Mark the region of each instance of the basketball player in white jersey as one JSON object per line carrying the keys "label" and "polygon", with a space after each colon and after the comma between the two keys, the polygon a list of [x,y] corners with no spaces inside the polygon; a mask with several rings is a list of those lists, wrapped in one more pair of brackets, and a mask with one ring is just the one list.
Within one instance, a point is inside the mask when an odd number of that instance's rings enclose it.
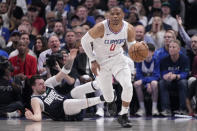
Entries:
{"label": "basketball player in white jersey", "polygon": [[91,67],[92,71],[97,77],[97,82],[103,94],[105,101],[109,103],[114,101],[114,96],[112,82],[112,76],[114,76],[116,80],[120,83],[123,89],[121,96],[122,102],[122,106],[121,110],[119,114],[118,121],[122,126],[127,128],[131,126],[128,119],[128,113],[129,107],[133,94],[133,87],[131,81],[131,72],[128,66],[128,63],[123,54],[123,50],[122,46],[127,43],[128,48],[135,43],[135,32],[133,26],[123,20],[124,14],[120,7],[114,7],[110,9],[110,14],[108,19],[101,22],[97,24],[86,33],[82,38],[81,43],[84,50],[89,58],[91,62]]}

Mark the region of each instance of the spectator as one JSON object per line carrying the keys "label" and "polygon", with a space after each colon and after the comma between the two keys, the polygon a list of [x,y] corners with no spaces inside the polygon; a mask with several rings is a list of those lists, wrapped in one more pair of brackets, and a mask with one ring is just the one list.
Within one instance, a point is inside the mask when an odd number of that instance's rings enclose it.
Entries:
{"label": "spectator", "polygon": [[162,18],[163,22],[169,25],[171,25],[173,30],[177,32],[178,32],[178,25],[176,19],[173,17],[172,17],[170,13],[172,13],[169,11],[171,11],[170,7],[170,3],[166,2],[163,2],[162,5],[161,10],[162,8]]}
{"label": "spectator", "polygon": [[160,90],[161,106],[162,110],[161,114],[164,116],[167,116],[171,114],[170,109],[171,111],[170,104],[170,96],[169,92],[172,92],[173,89],[177,89],[178,87],[179,105],[179,109],[180,113],[181,113],[185,112],[186,108],[186,104],[185,104],[187,92],[187,80],[189,69],[189,62],[187,57],[182,54],[178,53],[180,52],[180,48],[181,46],[179,41],[178,40],[174,40],[170,42],[169,47],[169,56],[168,56],[161,60],[160,65],[161,79],[159,83]]}
{"label": "spectator", "polygon": [[80,25],[86,24],[85,23],[90,25],[92,28],[94,26],[95,22],[94,18],[92,16],[88,16],[87,8],[84,6],[78,6],[76,10],[76,13],[75,13],[79,18]]}
{"label": "spectator", "polygon": [[20,113],[24,113],[24,108],[22,102],[20,101],[21,93],[21,87],[14,82],[11,76],[11,73],[13,69],[10,62],[9,63],[8,59],[2,56],[0,56],[0,86],[1,84],[0,93],[0,113],[1,117],[2,115],[10,117],[14,116],[17,117],[18,117],[22,114]]}
{"label": "spectator", "polygon": [[6,48],[5,47],[5,51],[9,54],[16,49],[16,47],[20,38],[20,32],[19,34],[18,30],[15,30],[11,33],[9,41]]}
{"label": "spectator", "polygon": [[38,14],[39,13],[36,7],[30,6],[28,9],[27,16],[29,20],[33,27],[32,32],[33,35],[35,36],[39,34],[41,30],[45,25],[45,23],[43,19],[44,18],[39,17]]}
{"label": "spectator", "polygon": [[98,15],[99,15],[99,13],[95,7],[95,6],[94,2],[95,4],[94,0],[85,0],[84,5],[87,9],[88,11],[88,16],[94,16],[94,17]]}
{"label": "spectator", "polygon": [[149,50],[148,57],[142,62],[136,64],[136,81],[134,82],[134,86],[136,90],[137,95],[140,107],[136,114],[140,116],[142,116],[146,114],[145,106],[144,103],[144,99],[143,90],[144,90],[152,95],[152,115],[159,115],[159,113],[157,109],[158,93],[158,82],[160,74],[159,69],[159,65],[156,60],[153,56],[155,49],[155,47],[151,44],[147,43]]}
{"label": "spectator", "polygon": [[157,60],[160,65],[160,61],[165,57],[169,55],[169,45],[171,41],[176,40],[176,36],[174,32],[175,31],[169,30],[165,32],[164,39],[164,47],[161,48],[155,51],[154,56]]}
{"label": "spectator", "polygon": [[[5,27],[3,27],[3,23],[4,23],[2,16],[0,16],[0,36],[2,36],[7,44],[8,41],[10,36],[9,31],[9,29]],[[4,48],[5,48],[6,45],[5,44],[1,47]]]}
{"label": "spectator", "polygon": [[53,33],[59,38],[61,44],[59,45],[62,47],[63,47],[65,42],[64,41],[64,36],[65,30],[63,26],[62,22],[58,21],[56,21],[53,29]]}
{"label": "spectator", "polygon": [[135,25],[136,37],[136,41],[140,42],[141,41],[145,41],[147,43],[151,43],[151,44],[155,45],[155,43],[151,36],[146,35],[145,33],[145,29],[143,25],[137,25],[136,27]]}
{"label": "spectator", "polygon": [[38,59],[40,54],[40,53],[46,50],[47,48],[48,50],[47,44],[46,46],[47,42],[46,39],[43,37],[39,35],[36,37],[36,43],[33,49],[33,51],[36,55]]}
{"label": "spectator", "polygon": [[60,49],[60,42],[57,36],[53,35],[49,38],[48,43],[48,47],[50,48],[46,50],[41,53],[40,54],[38,60],[38,70],[39,74],[44,75],[46,75],[47,74],[46,69],[44,66],[46,65],[46,55],[49,54],[49,55],[53,53],[57,53]]}
{"label": "spectator", "polygon": [[47,38],[50,38],[48,37],[52,34],[55,23],[56,15],[55,17],[55,12],[54,12],[50,11],[52,12],[47,12],[45,17],[46,19],[46,24],[44,28],[42,28],[41,33],[41,34],[45,34],[43,35]]}
{"label": "spectator", "polygon": [[69,26],[69,28],[73,29],[75,27],[80,25],[79,17],[77,15],[73,15],[71,18]]}
{"label": "spectator", "polygon": [[32,56],[27,53],[28,51],[28,47],[26,43],[23,39],[20,39],[20,40],[17,46],[18,52],[18,54],[17,55],[12,57],[13,58],[9,58],[9,60],[14,68],[14,71],[12,72],[12,76],[16,76],[20,78],[22,81],[26,79],[27,78],[31,78],[31,76],[36,74],[37,72],[37,60],[36,58]]}
{"label": "spectator", "polygon": [[197,67],[196,69],[197,65],[197,56],[195,56],[193,63],[192,72],[193,79],[194,78],[195,79],[190,82],[192,83],[187,85],[189,85],[187,98],[186,101],[186,105],[189,112],[190,117],[191,116],[195,116],[195,114],[197,112],[197,107],[195,104],[196,108],[194,113],[194,111],[192,106],[191,105],[191,101],[194,99],[192,99],[195,95],[195,99],[197,99]]}
{"label": "spectator", "polygon": [[73,31],[76,33],[76,41],[80,40],[78,41],[80,41],[82,37],[86,32],[83,27],[79,26],[78,26],[74,28],[73,27]]}
{"label": "spectator", "polygon": [[143,24],[139,21],[139,17],[137,13],[133,12],[131,12],[128,17],[127,22],[133,25],[134,26],[140,25]]}
{"label": "spectator", "polygon": [[64,37],[66,44],[64,48],[68,50],[68,52],[71,48],[72,49],[76,47],[76,40],[77,42],[76,33],[72,30],[68,30],[65,35],[65,39]]}
{"label": "spectator", "polygon": [[148,21],[146,16],[146,12],[143,5],[141,5],[143,4],[139,2],[135,2],[134,5],[136,6],[138,14],[139,14],[139,22],[141,22],[146,28]]}
{"label": "spectator", "polygon": [[155,48],[158,49],[164,46],[163,44],[164,42],[164,37],[165,31],[163,26],[161,17],[157,16],[154,16],[152,26],[150,31],[148,32],[147,33],[148,36],[152,37],[155,43]]}
{"label": "spectator", "polygon": [[67,11],[64,10],[65,4],[64,6],[64,1],[62,0],[57,0],[56,6],[55,7],[55,11],[57,12],[55,12],[57,19],[66,19],[67,15]]}
{"label": "spectator", "polygon": [[133,3],[129,0],[124,0],[123,6],[122,9],[125,14],[125,18],[127,19],[129,14],[130,13],[129,8],[132,4]]}
{"label": "spectator", "polygon": [[[27,46],[28,48],[28,46],[30,42],[29,38],[29,34],[25,33],[21,33],[20,36],[20,40],[24,41]],[[18,53],[18,49],[17,49],[13,51],[9,54],[9,59],[13,57],[18,55],[19,51]],[[28,54],[36,58],[37,59],[36,55],[35,54],[31,49],[27,48],[28,49],[26,50]]]}

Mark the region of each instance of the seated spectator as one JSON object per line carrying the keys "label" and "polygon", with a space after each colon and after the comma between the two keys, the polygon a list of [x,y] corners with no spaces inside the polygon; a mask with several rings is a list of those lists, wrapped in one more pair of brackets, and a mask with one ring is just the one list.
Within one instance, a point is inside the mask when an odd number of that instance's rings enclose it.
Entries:
{"label": "seated spectator", "polygon": [[188,95],[186,101],[187,108],[189,112],[189,115],[194,116],[194,114],[197,113],[197,107],[195,104],[196,108],[194,113],[194,111],[192,106],[191,105],[192,98],[195,97],[196,100],[197,98],[197,67],[196,69],[197,65],[197,56],[195,56],[193,63],[192,69],[192,73],[193,81],[192,79],[191,84],[188,84],[189,88],[188,89]]}
{"label": "seated spectator", "polygon": [[12,73],[13,69],[10,62],[9,63],[8,59],[2,56],[0,56],[0,86],[1,84],[0,93],[0,116],[15,117],[19,117],[23,112],[24,114],[24,108],[22,102],[20,101],[21,95],[21,87],[15,83],[11,76],[11,71]]}
{"label": "seated spectator", "polygon": [[[29,35],[28,33],[21,33],[20,36],[19,42],[20,40],[24,41],[28,48],[30,42]],[[9,59],[13,57],[18,55],[19,54],[18,49],[16,49],[9,54]],[[33,51],[31,49],[27,48],[27,53],[32,56],[36,58],[37,60],[37,57]]]}
{"label": "seated spectator", "polygon": [[154,54],[154,56],[157,60],[159,64],[160,62],[160,60],[169,55],[169,43],[174,40],[176,40],[176,36],[174,32],[171,30],[169,30],[165,32],[164,39],[164,46],[161,48],[156,50]]}
{"label": "seated spectator", "polygon": [[48,41],[48,48],[50,48],[46,50],[41,53],[40,54],[38,60],[38,71],[40,75],[46,75],[47,73],[45,66],[46,66],[46,56],[47,54],[52,55],[50,54],[55,53],[59,51],[60,49],[60,42],[57,36],[56,35],[52,35],[52,37],[51,35]]}
{"label": "seated spectator", "polygon": [[134,5],[136,6],[138,14],[139,14],[139,20],[146,28],[148,21],[146,16],[146,12],[144,7],[143,4],[139,2],[135,2]]}
{"label": "seated spectator", "polygon": [[88,12],[86,7],[85,6],[81,6],[81,5],[76,8],[76,13],[75,14],[79,17],[80,25],[86,24],[85,23],[90,25],[92,28],[94,26],[95,22],[94,18],[92,16],[88,16]]}
{"label": "seated spectator", "polygon": [[168,2],[163,2],[162,5],[161,9],[162,11],[162,16],[163,22],[169,25],[171,25],[173,30],[177,32],[178,32],[178,26],[177,22],[175,18],[171,16],[171,12],[170,3]]}
{"label": "seated spectator", "polygon": [[77,33],[72,30],[68,30],[65,35],[64,37],[65,41],[66,42],[65,47],[62,47],[69,51],[71,49],[75,48],[76,46],[77,39],[76,34]]}
{"label": "seated spectator", "polygon": [[33,47],[33,51],[36,55],[38,59],[40,54],[40,53],[46,50],[47,48],[48,50],[47,43],[47,42],[45,38],[39,35],[36,37],[36,42],[34,48]]}
{"label": "seated spectator", "polygon": [[185,105],[186,100],[187,90],[187,80],[189,69],[189,62],[187,57],[182,54],[178,53],[180,52],[180,43],[178,40],[174,40],[170,42],[169,47],[169,56],[168,56],[164,58],[160,61],[160,65],[161,79],[159,83],[160,91],[161,106],[162,112],[160,113],[164,116],[168,116],[171,114],[170,109],[171,111],[170,104],[170,91],[171,93],[173,89],[177,89],[178,90],[179,102],[179,109],[180,113],[181,113],[185,112],[186,108],[186,103]]}
{"label": "seated spectator", "polygon": [[[181,17],[177,16],[176,16],[178,24],[179,29],[179,33],[182,38],[183,41],[185,42],[187,51],[187,56],[189,57],[190,61],[190,68],[192,68],[192,70],[195,70],[195,67],[193,67],[194,59],[197,54],[197,34],[194,35],[190,38],[188,34],[186,32],[183,26]],[[189,87],[191,83],[195,80],[197,79],[194,77],[192,76],[194,76],[192,72],[191,76],[188,81],[188,83]]]}
{"label": "seated spectator", "polygon": [[65,32],[65,28],[63,27],[63,23],[60,21],[56,21],[53,29],[53,33],[50,35],[55,35],[59,38],[60,42],[60,47],[63,47],[65,45],[64,36]]}
{"label": "seated spectator", "polygon": [[131,12],[128,17],[127,22],[133,25],[134,26],[140,25],[143,24],[139,21],[139,17],[137,13],[133,12]]}
{"label": "seated spectator", "polygon": [[18,76],[22,81],[26,79],[27,78],[31,78],[31,76],[36,74],[37,72],[37,60],[36,58],[32,56],[27,53],[28,51],[28,47],[26,43],[23,39],[20,39],[19,43],[17,45],[18,54],[15,56],[9,59],[9,60],[11,63],[14,69],[13,73],[12,71],[12,76]]}
{"label": "seated spectator", "polygon": [[87,9],[88,11],[88,16],[94,16],[94,17],[98,15],[99,15],[99,13],[95,6],[95,4],[94,0],[85,0],[84,5]]}
{"label": "seated spectator", "polygon": [[145,33],[145,29],[143,25],[138,25],[136,26],[135,27],[136,35],[135,39],[136,37],[136,41],[139,41],[137,42],[143,41],[147,43],[151,43],[151,44],[155,45],[155,43],[151,36],[146,35]]}
{"label": "seated spectator", "polygon": [[56,17],[55,14],[55,12],[49,11],[51,12],[47,12],[45,17],[46,19],[46,24],[44,28],[42,28],[41,33],[42,34],[44,34],[44,37],[49,38],[50,35],[51,37],[51,34],[53,31],[54,26]]}
{"label": "seated spectator", "polygon": [[160,74],[159,69],[159,64],[157,64],[157,62],[155,58],[153,58],[154,50],[155,52],[155,47],[151,44],[147,43],[149,50],[148,57],[142,62],[136,64],[136,81],[134,82],[134,86],[136,90],[137,95],[140,107],[136,114],[140,116],[142,116],[146,114],[146,112],[144,102],[144,98],[143,91],[144,89],[149,93],[152,95],[152,115],[159,115],[159,113],[157,109],[158,93],[158,82]]}
{"label": "seated spectator", "polygon": [[39,12],[36,7],[30,6],[29,7],[27,12],[27,16],[30,22],[30,24],[31,22],[33,27],[32,31],[32,35],[36,36],[37,35],[40,33],[41,29],[45,26],[45,22],[44,22],[43,18],[42,18],[38,16]]}

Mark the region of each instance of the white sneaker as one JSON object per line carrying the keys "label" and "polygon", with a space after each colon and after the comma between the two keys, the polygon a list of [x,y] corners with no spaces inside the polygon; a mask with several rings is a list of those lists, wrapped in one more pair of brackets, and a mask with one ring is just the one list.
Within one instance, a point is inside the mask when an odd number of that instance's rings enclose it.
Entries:
{"label": "white sneaker", "polygon": [[139,109],[136,113],[136,115],[141,116],[145,116],[145,111],[143,109]]}
{"label": "white sneaker", "polygon": [[96,114],[97,115],[101,117],[104,117],[104,112],[103,108],[98,108]]}
{"label": "white sneaker", "polygon": [[159,114],[158,110],[156,109],[152,109],[152,116],[158,116]]}
{"label": "white sneaker", "polygon": [[17,118],[21,116],[21,115],[19,111],[13,111],[15,112],[11,112],[7,113],[7,117],[10,118]]}
{"label": "white sneaker", "polygon": [[172,115],[171,112],[172,111],[166,110],[162,110],[164,111],[160,112],[161,115],[165,117],[168,117]]}

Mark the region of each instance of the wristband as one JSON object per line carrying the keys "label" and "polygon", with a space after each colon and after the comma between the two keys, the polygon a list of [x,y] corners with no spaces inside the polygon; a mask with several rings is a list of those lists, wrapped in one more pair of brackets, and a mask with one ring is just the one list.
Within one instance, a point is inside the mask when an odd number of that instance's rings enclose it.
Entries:
{"label": "wristband", "polygon": [[63,67],[62,66],[61,72],[66,73],[64,74],[69,74],[71,70],[67,70]]}

